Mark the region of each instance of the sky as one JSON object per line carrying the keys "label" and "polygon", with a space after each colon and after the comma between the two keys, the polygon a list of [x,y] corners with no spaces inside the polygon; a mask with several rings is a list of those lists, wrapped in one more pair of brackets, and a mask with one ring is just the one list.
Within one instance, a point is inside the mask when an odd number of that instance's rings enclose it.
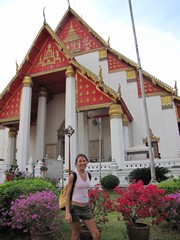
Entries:
{"label": "sky", "polygon": [[[180,0],[131,0],[139,52],[142,69],[146,71],[160,80],[174,89],[176,79],[180,96],[180,78],[179,74],[180,64],[180,13]],[[45,8],[46,21],[54,31],[68,8],[68,0],[0,0],[0,93],[4,90],[7,85],[12,79],[16,72],[16,60],[19,66],[20,66],[25,56],[32,44],[35,38],[43,24],[43,8]],[[137,63],[137,58],[129,7],[129,0],[69,0],[71,8],[76,11],[78,15],[106,41],[110,38],[110,47],[129,58]]]}

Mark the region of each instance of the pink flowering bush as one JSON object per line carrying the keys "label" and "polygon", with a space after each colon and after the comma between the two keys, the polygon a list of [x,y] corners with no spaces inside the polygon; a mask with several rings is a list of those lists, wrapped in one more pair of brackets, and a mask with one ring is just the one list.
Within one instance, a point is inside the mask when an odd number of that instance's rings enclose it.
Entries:
{"label": "pink flowering bush", "polygon": [[176,193],[167,195],[167,196],[169,199],[167,206],[165,210],[167,212],[168,216],[166,220],[169,224],[171,228],[176,228],[174,229],[180,230],[180,192],[178,192]]}
{"label": "pink flowering bush", "polygon": [[11,222],[10,223],[12,228],[17,229],[21,229],[25,231],[32,232],[42,232],[50,230],[55,230],[58,224],[59,217],[59,210],[57,197],[53,192],[49,191],[44,191],[40,192],[32,193],[28,195],[22,195],[14,201],[12,202],[11,203],[9,214],[11,218]]}
{"label": "pink flowering bush", "polygon": [[117,186],[114,190],[118,195],[115,205],[117,212],[122,214],[123,218],[127,225],[131,226],[136,224],[144,219],[148,218],[152,218],[152,224],[158,224],[165,220],[167,218],[167,214],[164,210],[165,207],[167,203],[167,199],[165,195],[165,191],[160,189],[155,185],[154,184],[144,185],[144,183],[140,180],[137,182],[133,181],[127,188],[121,189]]}
{"label": "pink flowering bush", "polygon": [[89,191],[89,200],[92,211],[97,224],[97,226],[101,232],[104,228],[105,230],[105,223],[109,221],[108,214],[109,213],[113,211],[114,211],[114,202],[110,197],[108,193],[101,189],[97,186],[95,189],[91,188]]}

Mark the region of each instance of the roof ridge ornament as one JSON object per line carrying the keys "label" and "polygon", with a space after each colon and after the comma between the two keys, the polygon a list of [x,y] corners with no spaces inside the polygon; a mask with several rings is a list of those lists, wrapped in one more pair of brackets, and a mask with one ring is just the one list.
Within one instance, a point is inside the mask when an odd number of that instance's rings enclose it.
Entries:
{"label": "roof ridge ornament", "polygon": [[17,60],[15,61],[16,67],[16,73],[18,73],[19,69],[19,64],[18,66]]}
{"label": "roof ridge ornament", "polygon": [[42,24],[46,25],[46,19],[45,12],[45,8],[44,6],[43,11],[44,23]]}
{"label": "roof ridge ornament", "polygon": [[70,0],[66,0],[68,1],[68,9],[70,9]]}

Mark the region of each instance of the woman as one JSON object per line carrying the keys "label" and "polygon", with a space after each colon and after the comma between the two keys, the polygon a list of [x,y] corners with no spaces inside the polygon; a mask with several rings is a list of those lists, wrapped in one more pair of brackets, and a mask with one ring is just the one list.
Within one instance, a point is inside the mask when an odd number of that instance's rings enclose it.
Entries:
{"label": "woman", "polygon": [[80,220],[83,220],[87,227],[90,231],[94,240],[96,240],[100,239],[100,233],[98,229],[90,207],[89,202],[88,190],[90,186],[90,180],[88,175],[86,171],[86,169],[88,161],[87,157],[83,154],[79,154],[76,158],[75,163],[77,169],[76,170],[77,177],[74,188],[72,196],[72,201],[70,205],[70,197],[73,184],[74,175],[70,174],[68,182],[68,187],[66,197],[66,213],[65,217],[67,222],[71,225],[72,234],[71,236],[71,240],[77,240],[79,239],[80,229]]}

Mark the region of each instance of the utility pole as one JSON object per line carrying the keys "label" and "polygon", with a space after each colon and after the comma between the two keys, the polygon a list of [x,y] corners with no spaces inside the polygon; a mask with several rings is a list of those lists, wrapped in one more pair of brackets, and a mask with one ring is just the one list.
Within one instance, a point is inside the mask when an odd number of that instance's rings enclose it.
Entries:
{"label": "utility pole", "polygon": [[133,15],[131,0],[129,0],[129,6],[131,19],[133,31],[135,44],[137,58],[138,64],[138,70],[140,79],[141,91],[142,95],[143,109],[144,107],[145,122],[147,135],[148,147],[149,153],[150,165],[151,177],[151,181],[152,183],[156,183],[157,182],[156,177],[155,170],[154,159],[152,149],[152,147],[150,133],[149,121],[147,108],[145,92],[144,87],[144,82],[143,77],[142,70],[139,53],[137,40]]}

